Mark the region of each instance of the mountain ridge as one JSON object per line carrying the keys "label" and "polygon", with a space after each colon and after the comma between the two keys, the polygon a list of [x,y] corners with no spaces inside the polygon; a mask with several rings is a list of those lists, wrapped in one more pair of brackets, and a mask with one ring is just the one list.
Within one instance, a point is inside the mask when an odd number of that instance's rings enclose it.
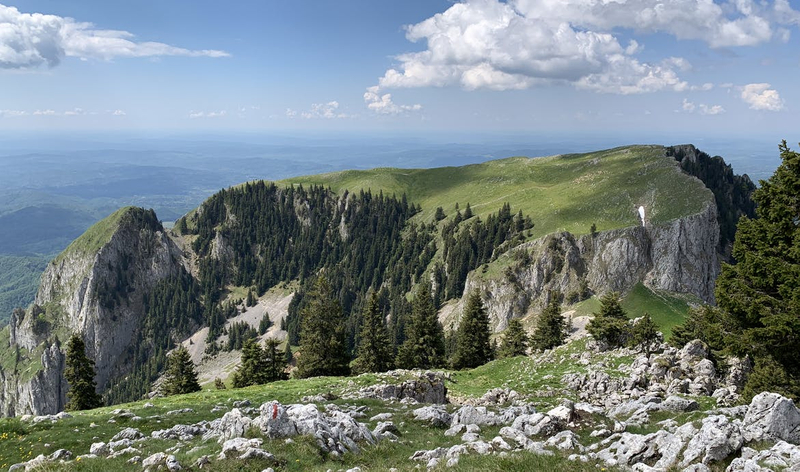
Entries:
{"label": "mountain ridge", "polygon": [[[347,180],[334,181],[340,193],[333,193],[318,185],[337,176],[362,176],[387,170],[357,171],[294,179],[279,184],[308,186],[309,191],[262,185],[268,200],[252,200],[257,184],[244,184],[219,193],[178,221],[175,234],[164,230],[151,210],[123,209],[91,229],[54,260],[42,282],[36,303],[22,319],[13,318],[8,343],[28,357],[28,367],[3,361],[0,373],[9,387],[0,400],[3,414],[54,412],[64,402],[56,398],[46,402],[23,368],[36,371],[40,385],[60,384],[52,393],[63,399],[64,384],[59,379],[58,341],[74,330],[82,333],[98,363],[98,385],[107,392],[121,377],[142,366],[119,368],[122,359],[135,360],[141,355],[164,356],[163,346],[188,338],[193,324],[221,328],[238,310],[230,288],[254,286],[259,268],[266,269],[254,228],[241,227],[242,215],[262,215],[251,211],[277,211],[263,214],[261,232],[295,222],[285,240],[273,242],[278,254],[312,236],[333,245],[319,254],[324,260],[286,258],[287,264],[301,263],[302,270],[273,267],[285,273],[266,274],[260,291],[301,276],[301,281],[325,266],[344,277],[337,285],[347,309],[357,314],[365,289],[376,283],[390,285],[388,312],[397,336],[403,336],[404,297],[422,278],[453,277],[453,270],[440,251],[458,251],[457,239],[469,234],[463,228],[488,228],[499,223],[507,234],[490,245],[482,263],[469,265],[463,284],[476,278],[482,264],[492,264],[511,251],[546,237],[556,220],[578,229],[583,246],[547,255],[537,267],[546,284],[527,282],[511,296],[527,298],[526,311],[498,315],[495,327],[502,327],[502,320],[525,315],[546,299],[547,283],[568,293],[585,284],[589,290],[628,289],[645,280],[648,270],[634,270],[616,286],[598,281],[616,279],[627,264],[619,264],[604,277],[591,279],[586,271],[570,275],[581,252],[594,265],[603,267],[601,253],[612,259],[631,250],[638,268],[653,264],[651,233],[664,225],[678,225],[678,246],[706,248],[697,270],[689,269],[698,260],[667,264],[668,280],[686,280],[684,284],[664,285],[653,276],[654,288],[683,290],[704,287],[691,293],[706,299],[718,267],[715,200],[712,192],[699,180],[682,171],[665,147],[634,146],[580,155],[556,156],[543,159],[513,158],[460,168],[433,169],[417,182],[419,194],[458,169],[460,181],[438,196],[403,195],[394,199],[376,185],[373,194]],[[184,292],[205,304],[203,320],[185,322],[161,333],[156,345],[133,356],[130,343],[139,336],[147,315],[142,301],[160,285],[190,272],[193,276]],[[345,253],[357,258],[392,248],[379,265],[367,258],[357,264],[374,273],[360,282],[350,280],[339,269]],[[287,323],[291,340],[304,293],[302,283],[289,307]],[[385,235],[381,248],[370,246],[374,234],[359,226],[377,216]],[[633,204],[649,199],[653,203],[649,228],[642,228]],[[614,221],[619,228],[601,227],[593,236],[591,209],[608,202],[599,221]],[[550,205],[541,204],[533,177],[552,180]],[[585,249],[598,236],[611,238],[612,250]],[[527,185],[508,209],[489,206]],[[450,201],[445,218],[435,222],[435,203]],[[460,211],[474,201],[474,219],[459,220]],[[600,188],[602,196],[588,202],[585,193]],[[142,374],[140,389],[152,382],[153,372]],[[681,226],[681,221],[699,214],[702,222]],[[351,315],[348,328],[351,333],[357,328],[358,318]],[[124,215],[135,215],[131,224],[118,225]],[[554,211],[552,204],[566,203],[564,212]],[[669,261],[668,246],[656,258]],[[519,165],[535,168],[533,172],[519,172]],[[486,286],[487,301],[498,298]],[[513,284],[502,280],[498,285],[504,289]],[[702,228],[695,236],[685,228]],[[123,336],[110,332],[122,326]],[[454,203],[465,205],[456,211]],[[100,276],[86,275],[96,270]],[[176,244],[183,238],[189,244]]]}

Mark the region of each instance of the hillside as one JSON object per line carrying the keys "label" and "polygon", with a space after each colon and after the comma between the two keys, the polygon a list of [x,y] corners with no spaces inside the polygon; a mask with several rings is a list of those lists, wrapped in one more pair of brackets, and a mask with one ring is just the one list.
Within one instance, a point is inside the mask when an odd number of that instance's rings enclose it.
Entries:
{"label": "hillside", "polygon": [[[0,400],[4,414],[56,412],[64,402],[63,356],[59,342],[73,332],[80,332],[98,366],[98,388],[112,404],[146,396],[161,373],[167,352],[180,341],[189,346],[206,379],[226,378],[239,359],[238,344],[229,341],[232,335],[252,337],[261,319],[268,315],[274,325],[268,332],[299,345],[299,316],[316,275],[326,275],[345,316],[346,347],[351,355],[357,350],[361,311],[369,290],[377,290],[394,349],[404,342],[414,292],[421,282],[430,282],[441,321],[448,330],[456,328],[467,292],[480,291],[495,333],[500,333],[512,317],[533,321],[554,289],[564,296],[564,312],[592,305],[595,297],[612,289],[625,293],[633,316],[650,310],[665,329],[677,322],[692,303],[711,301],[718,267],[719,213],[744,211],[736,205],[717,206],[715,194],[729,195],[722,180],[715,192],[680,168],[679,159],[690,159],[694,148],[683,149],[680,158],[669,155],[669,147],[634,146],[601,152],[536,159],[512,158],[475,165],[423,170],[381,169],[330,174],[274,183],[258,181],[222,190],[177,222],[174,231],[165,231],[152,211],[126,207],[90,228],[47,267],[33,307],[15,316],[1,336],[8,337],[0,370],[5,385]],[[256,308],[245,307],[242,301],[251,291],[259,301]],[[641,205],[647,210],[644,226],[635,210]],[[704,175],[717,176],[716,170],[714,161]]]}
{"label": "hillside", "polygon": [[422,212],[417,218],[425,222],[433,221],[436,208],[441,206],[447,215],[453,215],[456,203],[463,209],[469,202],[475,215],[484,218],[508,202],[515,211],[521,211],[536,223],[530,237],[535,238],[559,231],[567,231],[575,235],[588,234],[593,223],[601,231],[634,226],[640,223],[636,210],[640,205],[646,207],[648,223],[657,224],[700,212],[711,196],[703,183],[680,171],[675,162],[665,158],[665,148],[661,146],[630,146],[600,152],[535,158],[516,157],[460,167],[448,167],[429,169],[401,169],[385,168],[362,171],[346,171],[284,180],[277,184],[314,184],[332,188],[335,192],[367,190],[400,196],[405,193],[409,200],[422,205]]}

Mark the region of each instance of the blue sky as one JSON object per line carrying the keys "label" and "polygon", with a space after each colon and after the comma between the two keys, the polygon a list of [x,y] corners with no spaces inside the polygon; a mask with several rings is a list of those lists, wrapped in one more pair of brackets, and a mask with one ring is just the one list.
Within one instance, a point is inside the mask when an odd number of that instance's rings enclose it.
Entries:
{"label": "blue sky", "polygon": [[565,133],[703,133],[740,136],[744,133],[796,141],[800,112],[800,30],[800,2],[783,0],[712,2],[705,0],[619,0],[611,3],[588,0],[472,0],[464,3],[434,0],[390,1],[262,1],[217,2],[190,0],[118,2],[102,1],[0,1],[0,130],[71,130],[210,130],[346,132],[417,132],[458,131],[496,133],[556,132]]}

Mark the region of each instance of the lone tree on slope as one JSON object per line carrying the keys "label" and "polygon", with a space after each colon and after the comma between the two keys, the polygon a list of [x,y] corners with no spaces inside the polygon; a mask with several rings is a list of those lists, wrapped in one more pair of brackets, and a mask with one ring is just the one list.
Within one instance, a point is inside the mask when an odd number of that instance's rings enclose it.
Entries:
{"label": "lone tree on slope", "polygon": [[492,358],[492,349],[490,341],[490,334],[489,319],[479,291],[475,290],[469,296],[457,333],[458,342],[453,360],[454,369],[474,368],[489,362]]}
{"label": "lone tree on slope", "polygon": [[539,316],[531,341],[532,347],[537,350],[545,350],[554,348],[564,343],[568,333],[568,329],[567,322],[561,314],[560,294],[551,291],[549,301],[543,312]]}
{"label": "lone tree on slope", "polygon": [[172,395],[190,393],[201,390],[194,364],[188,351],[182,344],[168,356],[165,382],[162,388],[163,393],[168,396]]}
{"label": "lone tree on slope", "polygon": [[393,354],[389,334],[384,323],[376,292],[372,292],[363,313],[363,319],[357,356],[354,362],[354,369],[357,373],[372,372],[384,372],[392,368]]}
{"label": "lone tree on slope", "polygon": [[416,368],[425,369],[443,367],[445,363],[445,345],[443,329],[437,318],[437,311],[431,296],[430,287],[427,283],[423,283],[416,293],[412,305],[412,312],[407,329],[407,338],[399,350],[397,358],[398,366],[411,369]]}
{"label": "lone tree on slope", "polygon": [[81,336],[77,333],[72,335],[67,345],[64,376],[69,385],[69,389],[67,393],[68,402],[66,406],[66,410],[84,410],[96,408],[102,406],[102,398],[96,391],[94,361],[87,357],[85,350],[85,344]]}
{"label": "lone tree on slope", "polygon": [[503,334],[503,341],[498,352],[498,356],[502,358],[514,357],[516,356],[525,355],[528,347],[529,338],[523,327],[522,322],[518,319],[513,319],[509,321],[506,331]]}
{"label": "lone tree on slope", "polygon": [[620,347],[624,345],[628,336],[628,319],[621,305],[620,295],[616,292],[610,292],[601,297],[601,307],[599,312],[594,314],[594,317],[587,326],[587,330],[595,339],[606,343],[611,347]]}
{"label": "lone tree on slope", "polygon": [[349,361],[345,339],[345,319],[338,301],[334,296],[330,285],[324,276],[320,276],[317,280],[313,289],[308,296],[308,303],[301,314],[300,357],[297,364],[296,376],[300,378],[319,376],[341,376],[350,374]]}

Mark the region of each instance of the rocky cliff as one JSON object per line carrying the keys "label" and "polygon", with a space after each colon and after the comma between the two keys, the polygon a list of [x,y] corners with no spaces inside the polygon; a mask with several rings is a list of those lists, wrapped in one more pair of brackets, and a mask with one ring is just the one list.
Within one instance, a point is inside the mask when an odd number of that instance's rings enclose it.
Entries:
{"label": "rocky cliff", "polygon": [[34,305],[21,316],[14,316],[11,321],[9,339],[0,341],[9,345],[11,353],[19,359],[14,364],[4,363],[0,370],[3,387],[0,393],[0,412],[5,415],[54,413],[64,409],[66,386],[63,380],[64,357],[59,340],[66,340],[72,333],[81,332],[87,347],[87,354],[96,361],[97,382],[101,391],[105,389],[110,379],[129,368],[120,362],[140,324],[144,313],[143,298],[157,282],[183,270],[182,254],[165,232],[152,211],[126,207],[89,230],[51,263],[43,274]]}
{"label": "rocky cliff", "polygon": [[495,262],[495,274],[488,276],[479,269],[473,272],[468,279],[464,297],[454,309],[455,314],[460,312],[469,292],[476,289],[484,293],[484,301],[496,332],[504,330],[508,320],[541,310],[549,299],[551,290],[558,290],[570,302],[578,301],[591,293],[600,294],[609,291],[627,292],[640,282],[653,289],[694,295],[707,302],[713,302],[714,283],[720,267],[716,250],[719,239],[716,205],[710,198],[708,205],[699,213],[657,225],[638,226],[596,233],[577,237],[567,232],[557,233],[517,246]]}

